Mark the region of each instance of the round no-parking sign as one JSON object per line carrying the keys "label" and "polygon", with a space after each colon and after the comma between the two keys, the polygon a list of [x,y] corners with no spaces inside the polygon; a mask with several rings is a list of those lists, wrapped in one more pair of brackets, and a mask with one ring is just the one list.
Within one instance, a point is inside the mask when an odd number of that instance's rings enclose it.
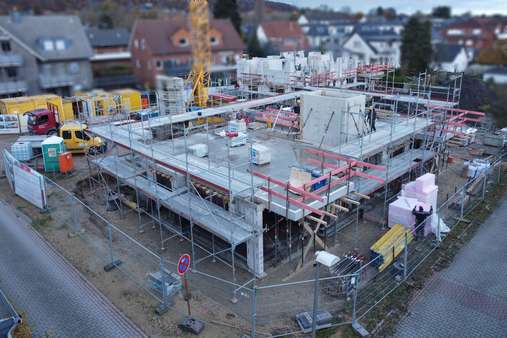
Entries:
{"label": "round no-parking sign", "polygon": [[184,275],[187,271],[190,265],[190,255],[188,254],[183,254],[180,258],[178,264],[177,271],[179,275]]}

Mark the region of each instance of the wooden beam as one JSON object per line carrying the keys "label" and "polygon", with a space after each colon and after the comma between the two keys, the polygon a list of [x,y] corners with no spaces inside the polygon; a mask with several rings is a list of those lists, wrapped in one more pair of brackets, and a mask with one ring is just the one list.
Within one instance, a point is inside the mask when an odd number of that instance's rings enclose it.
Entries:
{"label": "wooden beam", "polygon": [[353,192],[354,195],[355,193],[355,195],[367,200],[368,200],[371,198],[367,195],[365,195],[358,192]]}
{"label": "wooden beam", "polygon": [[272,195],[280,198],[286,201],[288,200],[290,203],[319,215],[323,215],[335,218],[338,217],[334,215],[325,211],[315,208],[311,207],[304,203],[294,199],[290,197],[288,197],[284,194],[280,193],[266,187],[262,186],[260,189]]}
{"label": "wooden beam", "polygon": [[357,201],[350,199],[346,197],[341,197],[340,199],[345,202],[356,205],[360,205],[361,203]]}
{"label": "wooden beam", "polygon": [[313,221],[323,225],[326,226],[327,226],[328,223],[325,221],[316,217],[309,215],[307,216],[305,216],[309,219]]}
{"label": "wooden beam", "polygon": [[315,238],[315,242],[320,245],[323,249],[325,249],[325,245],[323,241],[317,236],[317,232],[319,227],[318,225],[314,231],[307,222],[303,222],[303,225],[305,229],[309,232],[311,237],[310,240],[310,244]]}
{"label": "wooden beam", "polygon": [[336,208],[346,212],[349,212],[349,209],[340,205],[336,204],[337,203],[332,203],[331,205]]}
{"label": "wooden beam", "polygon": [[252,172],[253,175],[262,178],[283,188],[286,189],[292,190],[302,195],[307,198],[311,198],[316,200],[323,201],[324,199],[320,196],[314,193],[309,192],[299,187],[294,187],[296,186],[291,185],[287,182],[284,182],[280,180],[273,178],[270,177],[264,174],[257,172]]}

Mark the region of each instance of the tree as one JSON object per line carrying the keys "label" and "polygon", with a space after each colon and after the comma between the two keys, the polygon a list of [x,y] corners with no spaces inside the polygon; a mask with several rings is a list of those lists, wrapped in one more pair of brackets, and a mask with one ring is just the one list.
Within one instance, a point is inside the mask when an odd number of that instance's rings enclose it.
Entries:
{"label": "tree", "polygon": [[259,39],[258,41],[257,35],[254,30],[254,32],[252,32],[249,39],[248,38],[247,47],[248,55],[251,57],[263,57],[267,56],[265,51],[260,44]]}
{"label": "tree", "polygon": [[226,18],[230,19],[237,32],[241,35],[241,18],[238,9],[237,0],[220,0],[215,3],[213,10],[213,16],[216,18]]}
{"label": "tree", "polygon": [[430,63],[432,55],[431,34],[431,21],[422,21],[415,17],[411,17],[405,27],[402,36],[401,57],[402,71],[408,75],[414,75],[427,70]]}
{"label": "tree", "polygon": [[447,19],[451,17],[451,8],[447,6],[439,6],[432,9],[432,16],[435,18],[440,18]]}

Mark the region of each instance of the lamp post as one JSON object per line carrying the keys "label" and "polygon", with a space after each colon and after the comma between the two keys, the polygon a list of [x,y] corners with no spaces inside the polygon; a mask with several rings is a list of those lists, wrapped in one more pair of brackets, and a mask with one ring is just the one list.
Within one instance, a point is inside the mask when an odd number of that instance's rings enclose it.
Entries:
{"label": "lamp post", "polygon": [[317,313],[319,298],[319,283],[320,265],[323,265],[329,268],[330,267],[338,263],[340,259],[336,256],[328,252],[324,251],[316,251],[315,256],[315,264],[314,262],[315,270],[314,295],[314,300],[312,318],[312,338],[316,338],[317,317]]}

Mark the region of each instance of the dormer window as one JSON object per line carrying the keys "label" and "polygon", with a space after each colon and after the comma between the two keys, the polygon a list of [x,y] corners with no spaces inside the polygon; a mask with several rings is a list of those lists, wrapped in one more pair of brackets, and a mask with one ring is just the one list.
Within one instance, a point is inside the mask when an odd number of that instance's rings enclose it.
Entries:
{"label": "dormer window", "polygon": [[217,45],[219,42],[218,38],[214,36],[211,36],[210,39],[210,44],[213,45]]}
{"label": "dormer window", "polygon": [[65,41],[60,39],[55,41],[56,50],[64,50],[65,48]]}
{"label": "dormer window", "polygon": [[188,39],[184,37],[183,37],[179,39],[178,42],[179,46],[184,47],[188,45],[189,43],[188,44]]}
{"label": "dormer window", "polygon": [[43,49],[46,51],[53,51],[54,49],[54,44],[52,40],[51,40],[48,39],[43,41]]}

